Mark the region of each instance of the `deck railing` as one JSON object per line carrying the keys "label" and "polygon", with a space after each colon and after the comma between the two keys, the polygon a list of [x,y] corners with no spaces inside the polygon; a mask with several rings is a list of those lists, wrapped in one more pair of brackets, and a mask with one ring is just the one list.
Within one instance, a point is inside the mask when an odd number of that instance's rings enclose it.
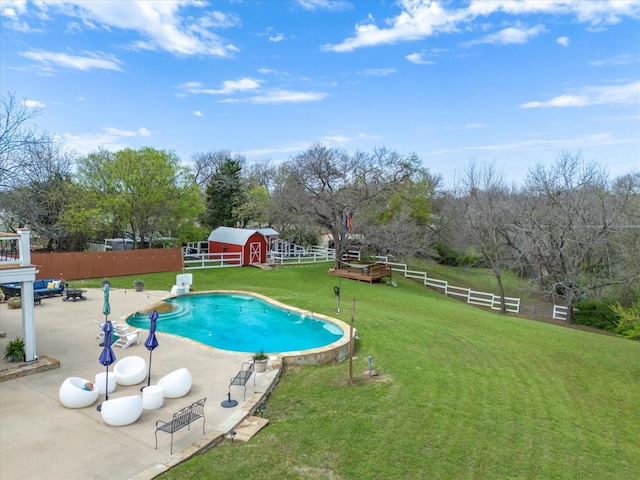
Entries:
{"label": "deck railing", "polygon": [[29,238],[30,232],[28,229],[19,229],[17,233],[0,232],[0,265],[7,266],[15,265],[18,266],[25,266],[30,265],[31,258],[30,255],[30,242]]}

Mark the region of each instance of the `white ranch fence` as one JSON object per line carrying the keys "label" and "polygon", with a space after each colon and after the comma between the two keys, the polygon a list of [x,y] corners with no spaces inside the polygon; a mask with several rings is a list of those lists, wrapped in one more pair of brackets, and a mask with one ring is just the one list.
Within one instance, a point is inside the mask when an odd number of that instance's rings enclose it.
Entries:
{"label": "white ranch fence", "polygon": [[[418,279],[426,286],[438,289],[445,295],[464,299],[467,303],[487,307],[493,310],[501,310],[500,296],[492,293],[479,291],[450,285],[447,281],[429,277],[426,272],[410,270],[406,264],[389,262],[387,257],[372,257],[377,261],[391,265],[393,271],[401,273],[405,278]],[[307,248],[301,247],[297,248],[280,246],[279,251],[271,250],[268,255],[268,263],[282,265],[296,265],[335,261],[335,250],[317,246]],[[242,266],[242,253],[205,254],[184,255],[185,270],[205,268],[214,268]],[[506,312],[519,313],[520,309],[520,298],[510,297],[505,297]],[[343,261],[360,260],[360,251],[351,250],[342,255]]]}
{"label": "white ranch fence", "polygon": [[234,252],[232,253],[213,253],[189,254],[184,256],[184,270],[231,267],[238,267],[243,265],[243,254],[240,252]]}
{"label": "white ranch fence", "polygon": [[553,306],[553,311],[552,318],[558,320],[567,320],[567,317],[568,307],[564,306],[556,305]]}
{"label": "white ranch fence", "polygon": [[[383,259],[386,257],[378,257],[380,261],[384,261],[392,266],[393,271],[402,273],[404,277],[421,280],[424,285],[441,290],[444,295],[465,299],[466,303],[488,307],[494,310],[501,310],[500,296],[492,293],[473,290],[469,288],[458,287],[451,285],[446,281],[433,278],[428,276],[427,272],[410,270],[406,264],[389,262]],[[506,311],[512,313],[519,313],[521,300],[515,297],[504,297],[505,303]]]}
{"label": "white ranch fence", "polygon": [[268,263],[272,264],[287,265],[306,264],[324,262],[331,262],[335,261],[335,250],[317,246],[313,246],[308,249],[293,251],[288,251],[280,252],[271,250],[268,255]]}

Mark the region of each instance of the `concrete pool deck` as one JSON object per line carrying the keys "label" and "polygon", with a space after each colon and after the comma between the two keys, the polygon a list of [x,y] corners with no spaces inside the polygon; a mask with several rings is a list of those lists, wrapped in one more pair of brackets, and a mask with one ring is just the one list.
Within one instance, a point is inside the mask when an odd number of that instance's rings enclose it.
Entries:
{"label": "concrete pool deck", "polygon": [[[159,347],[152,354],[151,384],[172,371],[184,366],[189,370],[193,379],[192,390],[183,398],[165,399],[163,408],[156,410],[144,410],[139,420],[129,426],[113,427],[104,423],[96,407],[105,397],[101,394],[96,403],[87,408],[69,409],[61,405],[58,398],[59,387],[67,377],[76,376],[93,381],[96,374],[106,370],[97,360],[102,349],[95,337],[100,332],[94,321],[102,321],[103,292],[99,289],[88,289],[85,300],[63,302],[60,297],[44,299],[41,306],[35,306],[36,336],[36,351],[41,361],[46,357],[58,360],[60,367],[0,382],[0,477],[14,480],[49,479],[151,479],[204,448],[217,442],[260,405],[278,378],[280,359],[272,359],[266,373],[257,375],[247,383],[247,400],[243,402],[243,387],[231,387],[231,398],[239,401],[237,408],[223,408],[220,403],[227,398],[230,380],[249,359],[247,354],[219,350],[189,340],[158,332]],[[168,421],[176,411],[203,397],[207,398],[205,409],[206,421],[204,436],[201,421],[173,434],[173,456],[169,454],[171,436],[160,432],[158,436],[158,450],[155,449],[155,422],[160,419]],[[169,292],[112,289],[110,293],[111,320],[123,322],[126,316],[168,296]],[[1,352],[10,340],[23,336],[21,309],[11,310],[6,303],[0,305],[0,331],[6,333],[6,337],[0,339]],[[118,360],[130,356],[139,356],[149,362],[149,353],[143,345],[149,331],[140,330],[140,344],[124,349],[113,347]],[[131,386],[118,386],[115,392],[109,394],[109,399],[140,394],[142,384]],[[0,357],[0,373],[4,374],[14,365]]]}

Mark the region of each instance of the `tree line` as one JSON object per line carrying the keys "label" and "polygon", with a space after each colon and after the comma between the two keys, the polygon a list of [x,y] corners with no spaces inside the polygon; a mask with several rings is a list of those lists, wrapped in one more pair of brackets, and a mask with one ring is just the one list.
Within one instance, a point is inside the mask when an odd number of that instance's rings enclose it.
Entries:
{"label": "tree line", "polygon": [[418,156],[384,148],[352,153],[318,143],[283,162],[248,163],[243,156],[223,150],[195,154],[186,165],[173,152],[146,147],[112,152],[102,149],[83,156],[71,153],[47,133],[38,133],[30,124],[37,113],[21,104],[11,95],[2,98],[0,133],[0,218],[6,230],[27,226],[48,250],[83,250],[88,242],[111,238],[131,238],[139,249],[160,242],[177,245],[204,239],[217,226],[272,227],[286,240],[305,245],[315,244],[320,234],[330,234],[338,258],[356,244],[366,254],[391,256],[397,259],[425,258],[452,264],[482,265],[491,269],[504,299],[503,271],[514,271],[534,283],[547,298],[565,300],[571,322],[574,302],[609,295],[628,307],[638,299],[640,244],[640,172],[636,171],[611,179],[602,165],[584,160],[579,153],[562,152],[551,166],[538,165],[530,169],[523,185],[509,185],[492,164],[470,163],[453,188],[446,189],[440,177],[431,173]]}

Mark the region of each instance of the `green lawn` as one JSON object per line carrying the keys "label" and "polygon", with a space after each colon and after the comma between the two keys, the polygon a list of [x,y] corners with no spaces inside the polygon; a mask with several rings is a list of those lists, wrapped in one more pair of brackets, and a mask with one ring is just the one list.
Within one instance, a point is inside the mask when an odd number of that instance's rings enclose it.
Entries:
{"label": "green lawn", "polygon": [[[161,478],[174,479],[468,479],[533,478],[554,479],[637,479],[640,465],[640,343],[487,312],[444,297],[410,281],[397,277],[398,288],[342,280],[342,320],[348,322],[351,299],[356,298],[355,325],[359,333],[354,371],[358,378],[348,385],[348,362],[334,365],[287,369],[266,405],[270,425],[247,444],[226,442],[174,469]],[[291,305],[331,315],[336,311],[333,289],[339,280],[327,274],[328,264],[263,271],[250,268],[194,271],[194,289],[234,289],[256,291]],[[170,288],[174,274],[145,275],[145,288]],[[369,354],[381,376],[373,380],[363,377]],[[130,286],[131,279],[111,279],[114,286]]]}

